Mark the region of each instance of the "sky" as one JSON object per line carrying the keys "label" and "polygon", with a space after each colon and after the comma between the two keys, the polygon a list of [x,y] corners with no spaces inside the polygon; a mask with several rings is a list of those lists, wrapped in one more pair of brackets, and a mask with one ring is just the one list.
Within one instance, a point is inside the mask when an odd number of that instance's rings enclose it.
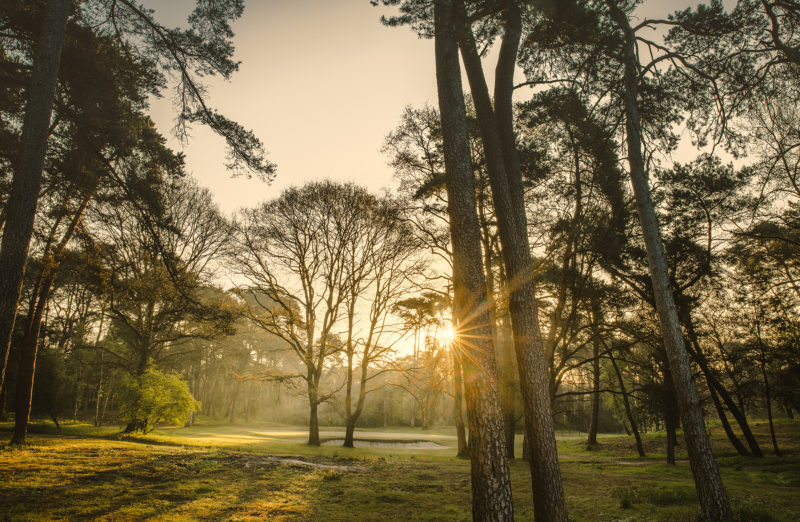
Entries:
{"label": "sky", "polygon": [[[224,214],[278,196],[283,188],[314,179],[354,180],[374,191],[393,185],[393,174],[380,150],[385,136],[398,124],[405,105],[436,104],[433,41],[420,39],[408,28],[389,28],[380,24],[380,14],[392,14],[392,9],[371,6],[368,0],[249,0],[242,18],[234,23],[236,56],[241,68],[228,82],[215,79],[208,81],[211,104],[227,116],[255,132],[279,170],[271,186],[256,179],[233,178],[224,168],[225,152],[223,140],[201,126],[193,127],[190,140],[185,146],[170,137],[172,147],[185,153],[187,169],[201,184],[210,188]],[[144,3],[155,10],[157,19],[169,26],[182,25],[195,3],[191,0],[172,0],[168,2],[151,0]],[[169,96],[151,102],[151,114],[161,132],[166,134],[173,126],[174,113]]]}
{"label": "sky", "polygon": [[[369,0],[246,0],[244,15],[234,23],[236,58],[242,65],[229,81],[212,78],[208,81],[210,105],[254,132],[264,144],[269,159],[278,166],[276,179],[269,185],[257,179],[233,178],[226,170],[224,141],[202,126],[195,126],[186,145],[170,137],[171,147],[185,153],[187,169],[202,185],[209,187],[224,214],[228,214],[278,196],[283,189],[315,179],[354,181],[373,191],[394,186],[392,170],[386,164],[388,158],[380,152],[385,136],[397,126],[405,106],[437,105],[433,41],[420,39],[408,27],[390,28],[379,23],[381,14],[393,15],[395,9],[371,6]],[[195,0],[144,0],[145,5],[155,10],[157,19],[167,26],[183,26]],[[151,115],[162,133],[168,134],[174,123],[174,113],[169,95],[151,102]],[[685,0],[647,0],[638,12],[656,18],[698,2]],[[489,85],[493,84],[494,55],[490,54],[484,67]]]}

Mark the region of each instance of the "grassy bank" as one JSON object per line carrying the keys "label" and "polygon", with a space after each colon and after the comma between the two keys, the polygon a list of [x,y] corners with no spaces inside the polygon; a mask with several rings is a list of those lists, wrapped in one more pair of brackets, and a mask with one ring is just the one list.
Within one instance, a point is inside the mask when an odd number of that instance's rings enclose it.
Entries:
{"label": "grassy bank", "polygon": [[[466,520],[470,519],[469,461],[456,459],[451,429],[419,430],[408,429],[362,430],[358,434],[369,439],[432,440],[452,447],[441,450],[412,450],[388,448],[345,449],[337,446],[307,447],[303,428],[256,425],[227,426],[202,423],[190,428],[160,429],[142,438],[120,439],[116,428],[95,428],[83,425],[65,426],[60,432],[45,424],[34,426],[30,445],[22,449],[3,448],[0,452],[0,504],[3,516],[15,519],[89,518],[232,519],[265,518],[287,520]],[[663,463],[663,437],[659,434],[646,435],[646,445],[653,453],[645,459],[633,458],[631,439],[618,435],[603,435],[599,451],[586,451],[581,434],[559,434],[559,448],[570,517],[576,520],[692,520],[699,510],[687,462],[670,467]],[[800,520],[800,422],[784,422],[779,425],[785,457],[745,458],[732,455],[717,428],[712,431],[724,480],[742,520]],[[517,459],[511,466],[518,520],[532,519],[528,463]],[[341,437],[341,429],[323,430],[322,437]],[[0,423],[0,435],[5,439],[11,426]],[[297,460],[329,466],[317,469]]]}

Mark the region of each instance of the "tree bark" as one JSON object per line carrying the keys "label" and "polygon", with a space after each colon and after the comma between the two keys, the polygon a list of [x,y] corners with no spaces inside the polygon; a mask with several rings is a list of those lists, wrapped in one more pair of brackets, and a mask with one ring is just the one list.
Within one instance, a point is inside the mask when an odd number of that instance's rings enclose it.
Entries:
{"label": "tree bark", "polygon": [[[724,427],[727,422],[726,416],[718,403],[717,392],[736,420],[753,455],[757,457],[763,457],[763,453],[749,426],[747,419],[742,409],[738,406],[729,393],[716,377],[710,367],[701,347],[689,312],[682,308],[679,312],[679,316],[689,338],[689,353],[700,368],[709,386],[710,392]],[[733,432],[726,430],[729,439],[737,450],[742,455],[739,446],[742,446]]]}
{"label": "tree bark", "polygon": [[770,385],[766,368],[767,366],[766,353],[761,335],[760,322],[757,318],[756,323],[756,334],[759,351],[762,376],[764,382],[765,396],[771,439],[776,456],[781,456],[781,452],[778,445],[774,427],[772,407]]}
{"label": "tree bark", "polygon": [[680,326],[669,277],[658,224],[645,173],[641,147],[641,129],[638,107],[638,60],[636,54],[636,36],[625,13],[611,0],[607,0],[612,18],[624,35],[624,100],[626,120],[626,133],[631,180],[647,253],[657,311],[681,414],[691,469],[694,475],[703,518],[710,520],[731,520],[733,516],[728,497],[712,452],[710,442],[706,433],[703,415]]}
{"label": "tree bark", "polygon": [[717,393],[713,385],[707,381],[709,392],[713,402],[724,431],[727,437],[740,456],[751,456],[750,452],[744,446],[733,431],[731,427]]}
{"label": "tree bark", "polygon": [[597,339],[598,334],[595,327],[595,337],[592,342],[593,352],[592,370],[593,376],[593,390],[591,408],[591,415],[589,428],[588,432],[587,443],[590,449],[597,446],[597,436],[599,419],[600,399],[600,360],[599,339]]}
{"label": "tree bark", "polygon": [[[39,337],[41,325],[58,269],[63,259],[66,248],[74,233],[92,196],[91,192],[85,196],[65,231],[64,235],[52,253],[45,252],[42,268],[32,292],[30,303],[29,316],[26,325],[21,348],[22,354],[18,371],[15,414],[15,428],[11,443],[18,445],[24,444],[26,437],[32,399],[35,374],[35,367],[39,344]],[[73,418],[76,417],[80,397],[77,393]]]}
{"label": "tree bark", "polygon": [[640,457],[644,457],[646,456],[640,434],[632,410],[622,375],[620,370],[612,353],[609,351],[608,355],[618,380],[622,394],[623,402],[628,420],[636,443],[637,451]]}
{"label": "tree bark", "polygon": [[466,20],[463,1],[459,1],[459,42],[480,128],[500,236],[509,293],[509,306],[531,457],[530,462],[535,519],[552,521],[567,521],[567,514],[558,459],[551,409],[547,372],[532,273],[532,262],[529,245],[521,174],[514,136],[511,109],[511,97],[513,90],[513,68],[520,36],[519,20],[513,2],[506,2],[504,32],[496,77],[495,102],[498,106],[498,116],[496,120],[471,27]]}
{"label": "tree bark", "polygon": [[[499,279],[500,292],[495,287],[495,276],[492,268],[494,251],[492,244],[489,219],[485,214],[485,209],[481,198],[477,198],[478,214],[483,248],[488,307],[490,325],[495,348],[495,353],[498,369],[499,387],[508,459],[514,459],[514,448],[515,426],[513,376],[510,359],[513,348],[509,347],[511,341],[501,334],[497,304],[502,294],[502,289],[505,284],[505,279],[502,275]],[[501,269],[501,274],[505,274]]]}
{"label": "tree bark", "polygon": [[320,444],[318,412],[318,394],[317,381],[315,382],[313,373],[309,369],[308,382],[308,393],[310,409],[309,416],[309,432],[308,445],[315,446],[319,446]]}
{"label": "tree bark", "polygon": [[457,441],[457,457],[465,458],[469,456],[468,444],[463,414],[463,377],[461,361],[459,356],[455,350],[451,350],[453,358],[454,374],[454,419],[456,427]]}
{"label": "tree bark", "polygon": [[480,232],[476,212],[474,182],[466,124],[466,113],[461,82],[457,42],[455,33],[453,0],[434,0],[436,75],[443,136],[449,221],[453,254],[454,309],[458,330],[453,346],[461,351],[470,435],[469,442],[471,461],[472,505],[473,519],[477,521],[513,520],[513,503],[497,384],[497,370],[490,336],[489,319],[486,309],[486,289],[480,253]]}
{"label": "tree bark", "polygon": [[7,217],[0,246],[0,335],[0,388],[3,388],[12,334],[22,287],[25,266],[32,234],[41,183],[52,109],[54,100],[66,24],[72,3],[70,0],[49,0],[46,5],[42,27],[34,60],[23,125],[21,147],[8,199],[4,209]]}

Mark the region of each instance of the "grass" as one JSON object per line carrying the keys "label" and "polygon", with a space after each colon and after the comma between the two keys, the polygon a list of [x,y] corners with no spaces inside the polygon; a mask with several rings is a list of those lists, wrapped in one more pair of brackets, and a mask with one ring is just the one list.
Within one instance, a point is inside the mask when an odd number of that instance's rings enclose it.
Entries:
{"label": "grass", "polygon": [[[376,448],[347,449],[335,446],[308,447],[303,428],[258,424],[233,426],[204,422],[189,428],[165,428],[139,438],[119,438],[119,428],[96,428],[86,425],[65,425],[61,431],[48,424],[33,425],[29,445],[21,449],[0,448],[0,518],[33,520],[94,518],[183,520],[187,519],[356,520],[470,520],[469,462],[455,458],[455,450],[407,450]],[[636,457],[631,438],[614,434],[601,436],[599,450],[587,451],[582,434],[564,433],[558,436],[565,491],[572,520],[693,520],[700,512],[688,464],[679,460],[677,467],[664,464],[662,435],[646,434],[645,445],[654,453],[643,460]],[[800,520],[800,423],[785,421],[778,424],[785,457],[742,458],[729,451],[719,428],[711,429],[719,464],[739,521]],[[528,463],[517,459],[510,464],[517,520],[532,520],[531,486]],[[373,439],[432,440],[454,447],[452,429],[391,429],[389,433],[383,430],[359,430],[357,436]],[[275,455],[335,466],[318,470],[275,459]],[[323,429],[322,437],[342,437],[340,429]],[[10,424],[0,424],[0,437],[8,438]],[[765,451],[770,447],[757,429]]]}

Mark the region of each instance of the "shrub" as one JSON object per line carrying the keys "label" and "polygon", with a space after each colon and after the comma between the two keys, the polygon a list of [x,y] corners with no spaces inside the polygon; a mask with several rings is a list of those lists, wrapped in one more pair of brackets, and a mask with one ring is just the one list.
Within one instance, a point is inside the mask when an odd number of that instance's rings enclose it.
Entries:
{"label": "shrub", "polygon": [[130,424],[126,431],[140,431],[147,433],[153,430],[158,423],[165,422],[175,424],[183,424],[193,412],[199,410],[199,403],[192,397],[187,385],[179,376],[166,374],[151,368],[139,377],[129,379],[125,384],[123,390],[121,407],[124,414],[130,419]]}

